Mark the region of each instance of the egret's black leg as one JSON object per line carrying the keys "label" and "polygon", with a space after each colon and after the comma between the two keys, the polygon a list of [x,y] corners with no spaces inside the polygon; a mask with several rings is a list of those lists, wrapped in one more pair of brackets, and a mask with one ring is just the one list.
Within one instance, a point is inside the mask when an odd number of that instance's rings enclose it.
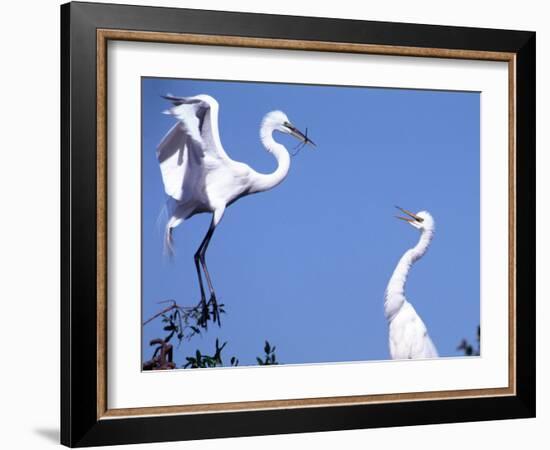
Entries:
{"label": "egret's black leg", "polygon": [[202,275],[200,269],[200,262],[199,251],[198,249],[194,256],[194,259],[198,278],[200,287],[201,297],[201,301],[205,302],[206,301],[204,289],[202,279]]}
{"label": "egret's black leg", "polygon": [[215,293],[211,279],[207,268],[205,255],[211,239],[213,234],[215,230],[214,220],[213,220],[203,242],[204,243],[198,252],[199,256],[199,259],[206,277],[207,282],[210,293],[210,297],[209,304],[213,304],[212,305],[213,320],[220,325],[220,320],[217,301]]}
{"label": "egret's black leg", "polygon": [[201,266],[201,253],[210,233],[210,228],[198,248],[194,256],[195,265],[199,282],[201,297],[200,303],[202,308],[201,314],[201,318],[199,320],[199,324],[207,328],[208,312],[208,306],[207,306],[205,293],[200,266]]}
{"label": "egret's black leg", "polygon": [[210,293],[213,294],[214,290],[210,276],[207,269],[205,255],[212,236],[214,232],[215,228],[212,224],[206,235],[204,244],[201,249],[199,253],[199,257],[205,274],[209,289]]}

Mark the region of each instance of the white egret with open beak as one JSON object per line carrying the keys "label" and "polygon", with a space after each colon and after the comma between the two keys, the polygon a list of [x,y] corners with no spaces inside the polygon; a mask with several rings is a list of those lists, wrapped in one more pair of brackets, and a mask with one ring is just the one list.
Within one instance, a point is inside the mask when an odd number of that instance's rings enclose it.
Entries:
{"label": "white egret with open beak", "polygon": [[389,328],[389,350],[392,359],[438,358],[438,352],[428,333],[426,326],[412,305],[406,299],[404,289],[411,266],[425,254],[433,238],[435,230],[435,223],[433,217],[426,211],[422,211],[415,214],[402,208],[396,207],[406,215],[396,217],[406,222],[420,231],[420,239],[414,247],[406,251],[399,261],[386,288],[384,309]]}

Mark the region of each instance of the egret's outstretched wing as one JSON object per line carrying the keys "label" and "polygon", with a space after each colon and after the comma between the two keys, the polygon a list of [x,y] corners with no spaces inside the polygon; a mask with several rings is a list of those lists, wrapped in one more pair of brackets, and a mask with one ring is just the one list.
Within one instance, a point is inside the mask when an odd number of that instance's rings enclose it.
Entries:
{"label": "egret's outstretched wing", "polygon": [[166,113],[176,118],[177,122],[161,141],[157,149],[157,156],[160,166],[165,190],[168,195],[181,204],[194,200],[199,202],[204,194],[202,190],[206,170],[219,164],[229,159],[221,144],[218,129],[218,102],[205,94],[193,97],[181,97],[165,96],[167,100],[171,101],[173,105]]}

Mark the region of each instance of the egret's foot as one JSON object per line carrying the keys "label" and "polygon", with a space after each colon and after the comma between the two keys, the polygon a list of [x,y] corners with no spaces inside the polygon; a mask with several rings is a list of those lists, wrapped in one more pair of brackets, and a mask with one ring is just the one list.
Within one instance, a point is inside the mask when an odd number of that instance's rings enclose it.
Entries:
{"label": "egret's foot", "polygon": [[214,292],[211,292],[211,296],[209,300],[208,305],[211,306],[212,318],[214,322],[217,322],[218,326],[221,326],[220,315],[220,308],[217,301],[216,296]]}
{"label": "egret's foot", "polygon": [[198,312],[197,325],[203,328],[207,329],[208,323],[208,321],[210,318],[209,304],[206,302],[206,298],[202,297],[199,303],[196,308],[197,308]]}

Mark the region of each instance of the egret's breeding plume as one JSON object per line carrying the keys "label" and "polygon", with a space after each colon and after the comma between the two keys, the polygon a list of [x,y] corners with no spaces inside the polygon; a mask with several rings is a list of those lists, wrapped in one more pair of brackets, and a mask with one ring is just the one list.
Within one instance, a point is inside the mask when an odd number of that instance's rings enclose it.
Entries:
{"label": "egret's breeding plume", "polygon": [[408,223],[420,231],[420,238],[416,246],[406,251],[398,263],[388,284],[385,295],[384,311],[389,327],[389,351],[392,359],[434,358],[439,356],[436,349],[428,334],[426,326],[411,304],[406,299],[404,289],[411,266],[425,254],[433,238],[435,229],[435,223],[431,215],[425,211],[414,214],[397,206],[407,217],[396,217]]}
{"label": "egret's breeding plume", "polygon": [[[273,133],[277,131],[291,135],[304,144],[315,144],[292,124],[282,111],[272,111],[265,116],[260,127],[260,139],[266,150],[274,156],[278,164],[274,173],[266,174],[257,172],[246,164],[231,160],[221,144],[218,128],[218,101],[207,95],[200,95],[192,97],[175,97],[167,94],[164,98],[173,104],[166,113],[174,117],[177,121],[161,141],[157,149],[157,155],[162,175],[165,191],[168,196],[168,211],[169,217],[165,231],[165,251],[171,255],[173,251],[173,229],[185,220],[198,213],[212,213],[212,220],[208,230],[194,256],[195,264],[199,283],[203,315],[207,314],[211,305],[213,320],[219,322],[218,306],[214,289],[206,263],[205,255],[214,231],[222,218],[227,207],[243,196],[269,190],[282,182],[287,176],[290,166],[290,155],[284,146],[274,140]],[[207,304],[201,269],[205,275],[210,297]],[[207,317],[203,317],[202,323],[206,324]]]}

